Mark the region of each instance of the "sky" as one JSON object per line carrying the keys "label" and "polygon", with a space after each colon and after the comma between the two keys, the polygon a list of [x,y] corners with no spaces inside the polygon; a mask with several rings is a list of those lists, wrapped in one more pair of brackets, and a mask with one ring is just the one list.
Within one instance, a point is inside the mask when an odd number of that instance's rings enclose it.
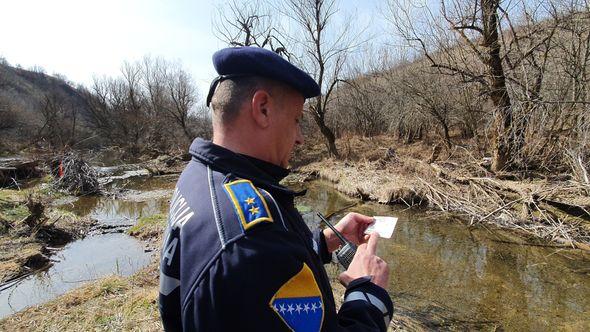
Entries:
{"label": "sky", "polygon": [[[0,56],[5,58],[11,65],[21,65],[24,69],[40,65],[48,75],[58,73],[64,75],[72,82],[90,85],[94,76],[117,76],[124,61],[136,61],[147,55],[163,58],[170,61],[179,61],[194,79],[202,96],[207,90],[210,82],[216,75],[211,62],[212,53],[226,45],[215,37],[212,31],[212,17],[224,1],[180,0],[0,0]],[[379,0],[364,1],[362,7],[357,7],[358,1],[342,0],[342,11],[355,12],[359,22],[374,21],[374,14]]]}

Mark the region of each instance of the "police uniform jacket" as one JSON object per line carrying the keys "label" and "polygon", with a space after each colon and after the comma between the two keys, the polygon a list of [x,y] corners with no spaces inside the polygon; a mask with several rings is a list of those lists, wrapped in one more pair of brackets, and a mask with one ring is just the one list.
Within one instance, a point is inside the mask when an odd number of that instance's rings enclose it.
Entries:
{"label": "police uniform jacket", "polygon": [[161,256],[161,266],[159,308],[165,330],[172,331],[385,331],[393,311],[392,303],[386,291],[366,278],[355,279],[347,288],[343,305],[337,313],[330,283],[323,266],[331,260],[321,231],[311,232],[294,206],[296,193],[280,185],[279,181],[289,172],[285,169],[257,159],[235,153],[205,140],[195,139],[190,148],[191,160],[179,179],[171,204],[168,224]]}

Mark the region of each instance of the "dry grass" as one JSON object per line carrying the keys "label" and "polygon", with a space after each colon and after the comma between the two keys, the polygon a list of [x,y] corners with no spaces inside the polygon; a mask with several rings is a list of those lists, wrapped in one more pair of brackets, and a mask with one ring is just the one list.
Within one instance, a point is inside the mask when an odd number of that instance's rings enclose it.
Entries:
{"label": "dry grass", "polygon": [[419,204],[424,201],[426,192],[422,190],[416,175],[428,178],[436,176],[436,170],[424,162],[431,153],[431,148],[423,144],[397,145],[394,139],[386,136],[382,136],[369,139],[365,138],[353,137],[338,141],[338,146],[343,155],[343,159],[323,158],[317,151],[322,149],[321,144],[309,148],[316,161],[297,168],[299,172],[311,174],[333,182],[338,190],[346,194],[387,204],[397,203],[411,205]]}
{"label": "dry grass", "polygon": [[116,276],[107,277],[72,291],[45,304],[27,309],[0,321],[0,330],[9,331],[161,331],[162,327],[159,317],[157,302],[158,288],[158,270],[156,262],[132,276],[127,278]]}
{"label": "dry grass", "polygon": [[[515,174],[491,174],[485,166],[485,161],[473,157],[468,148],[458,146],[441,152],[436,161],[431,162],[433,149],[425,143],[402,145],[387,137],[378,137],[371,139],[352,137],[338,143],[345,158],[341,159],[325,158],[297,168],[300,173],[307,174],[307,178],[319,177],[333,182],[337,190],[349,195],[386,204],[399,203],[409,205],[423,204],[438,210],[455,213],[471,224],[480,223],[491,223],[520,232],[532,239],[539,239],[559,245],[590,250],[590,186],[582,183],[550,176],[515,180]],[[321,146],[310,149],[312,155],[317,157]]]}

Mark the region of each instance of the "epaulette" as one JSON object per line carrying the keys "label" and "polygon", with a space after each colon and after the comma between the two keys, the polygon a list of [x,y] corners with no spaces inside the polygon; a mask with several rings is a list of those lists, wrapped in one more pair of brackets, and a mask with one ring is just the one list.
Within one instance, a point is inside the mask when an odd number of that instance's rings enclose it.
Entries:
{"label": "epaulette", "polygon": [[223,185],[224,189],[231,201],[241,227],[244,232],[258,224],[263,223],[270,223],[274,222],[273,218],[270,212],[266,199],[254,185],[251,181],[244,179],[234,180]]}

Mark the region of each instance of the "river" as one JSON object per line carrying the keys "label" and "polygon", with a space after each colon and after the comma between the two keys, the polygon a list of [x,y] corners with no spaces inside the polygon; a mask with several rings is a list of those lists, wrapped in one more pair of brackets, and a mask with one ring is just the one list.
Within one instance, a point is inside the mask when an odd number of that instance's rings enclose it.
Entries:
{"label": "river", "polygon": [[144,243],[124,233],[125,229],[136,222],[139,218],[159,213],[166,213],[169,200],[177,177],[162,176],[137,178],[113,182],[108,188],[113,192],[123,192],[121,199],[105,196],[87,196],[66,200],[60,207],[82,216],[87,216],[96,220],[100,228],[84,238],[68,244],[51,256],[52,266],[46,270],[23,279],[0,291],[0,319],[30,306],[46,302],[70,290],[109,275],[129,276],[148,264],[158,252],[146,247]]}
{"label": "river", "polygon": [[[362,202],[348,210],[371,215],[395,216],[399,218],[393,238],[380,240],[378,254],[391,266],[390,290],[396,309],[395,319],[410,329],[461,330],[493,330],[497,329],[533,331],[568,330],[590,331],[590,256],[577,250],[510,244],[514,239],[513,235],[487,227],[469,227],[440,213]],[[109,274],[130,275],[148,263],[154,253],[146,253],[143,244],[123,233],[93,235],[72,243],[52,257],[56,262],[48,271],[28,278],[14,287],[0,293],[0,317],[34,304],[42,303],[84,283]],[[139,217],[159,213],[165,213],[175,177],[161,177],[129,179],[113,185],[129,191],[123,200],[104,197],[84,197],[71,204],[69,208],[80,215],[90,215],[104,225],[133,224]],[[331,184],[321,181],[315,181],[310,183],[294,185],[300,189],[307,186],[307,195],[296,200],[297,206],[312,227],[318,223],[314,210],[326,214],[356,202],[334,190]],[[333,265],[329,270],[334,277],[338,273]]]}
{"label": "river", "polygon": [[[546,331],[563,330],[590,331],[590,255],[575,250],[508,244],[515,237],[499,230],[483,227],[469,227],[442,214],[419,210],[409,210],[399,206],[389,206],[372,203],[362,203],[349,210],[371,215],[395,216],[399,218],[394,234],[391,239],[381,239],[377,252],[391,267],[390,291],[398,313],[419,321],[422,328],[441,330],[488,330]],[[355,202],[335,191],[327,182],[317,181],[307,184],[308,194],[298,201],[301,211],[319,211],[326,214]],[[316,222],[313,212],[303,214],[312,224]]]}

